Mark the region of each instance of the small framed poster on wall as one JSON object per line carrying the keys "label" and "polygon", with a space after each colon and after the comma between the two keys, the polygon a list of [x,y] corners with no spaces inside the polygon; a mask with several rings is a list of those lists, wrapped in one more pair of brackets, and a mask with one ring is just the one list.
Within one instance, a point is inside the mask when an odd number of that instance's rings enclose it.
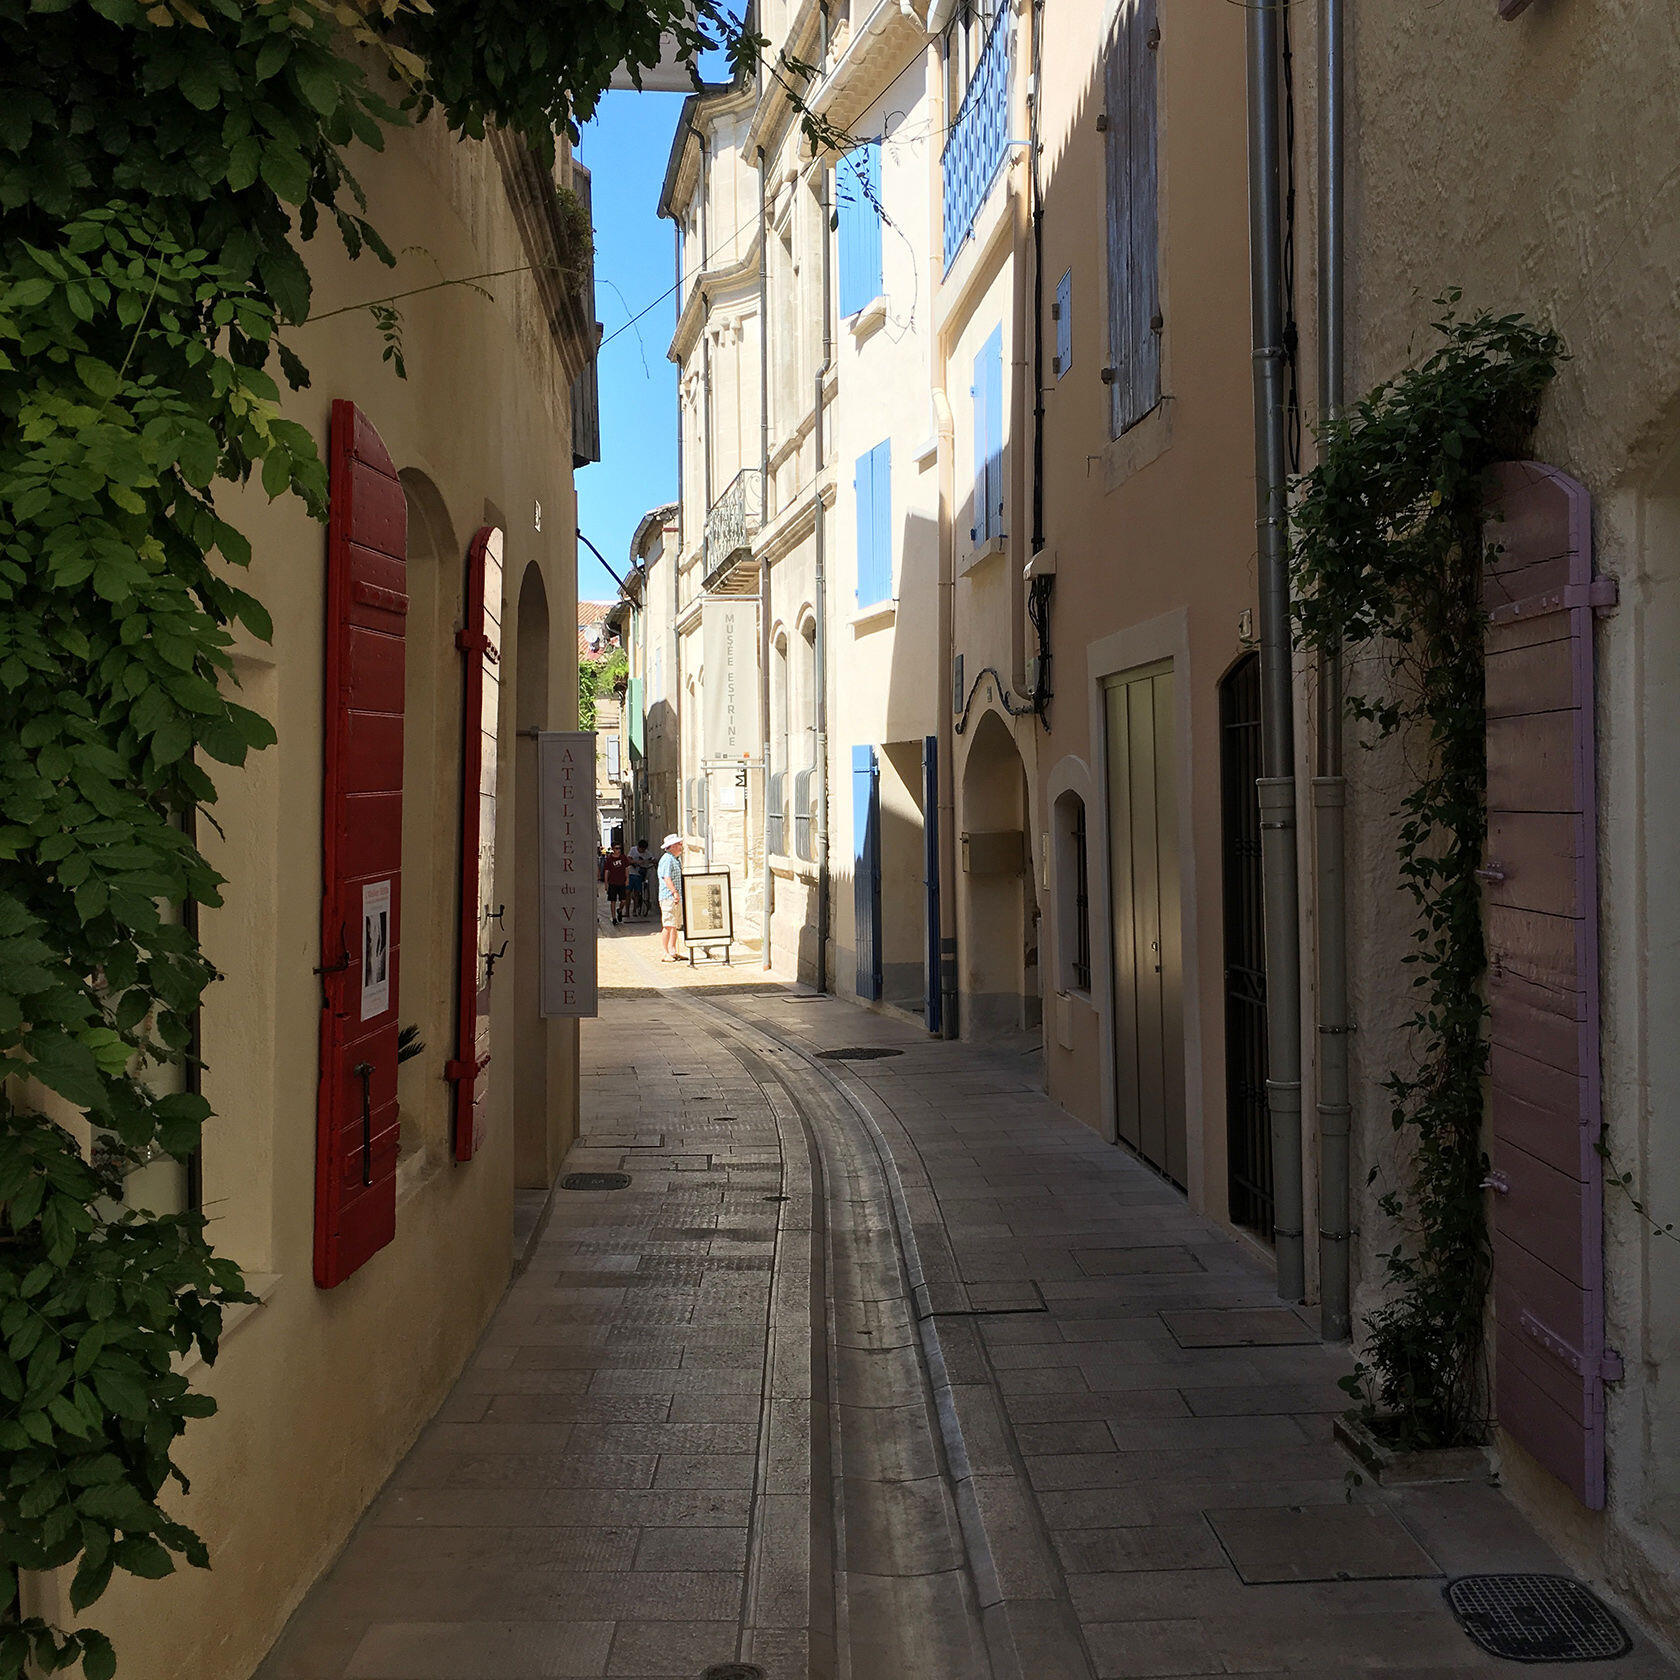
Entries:
{"label": "small framed poster on wall", "polygon": [[682,880],[683,936],[688,945],[702,947],[718,945],[726,947],[733,942],[731,878],[728,870],[685,872]]}

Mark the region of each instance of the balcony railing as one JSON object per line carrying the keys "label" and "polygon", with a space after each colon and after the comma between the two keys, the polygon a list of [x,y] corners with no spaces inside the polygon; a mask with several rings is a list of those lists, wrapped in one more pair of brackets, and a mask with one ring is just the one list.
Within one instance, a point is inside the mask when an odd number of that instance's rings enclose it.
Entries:
{"label": "balcony railing", "polygon": [[713,504],[707,515],[704,540],[703,587],[711,591],[732,562],[745,552],[750,552],[752,540],[763,523],[763,477],[760,468],[747,468],[739,472]]}
{"label": "balcony railing", "polygon": [[978,214],[996,178],[1008,148],[1010,41],[1011,6],[1001,4],[953,123],[942,157],[944,239],[943,254],[947,270],[972,232]]}

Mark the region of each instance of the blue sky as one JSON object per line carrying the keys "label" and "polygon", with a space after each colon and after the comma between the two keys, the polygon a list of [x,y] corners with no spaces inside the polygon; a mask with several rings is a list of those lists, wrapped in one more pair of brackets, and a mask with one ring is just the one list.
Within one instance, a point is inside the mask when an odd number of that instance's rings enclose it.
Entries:
{"label": "blue sky", "polygon": [[[676,371],[665,355],[675,323],[675,297],[665,297],[632,328],[625,323],[672,287],[674,278],[673,228],[657,216],[656,205],[683,96],[678,94],[611,92],[604,97],[595,120],[585,127],[576,153],[591,171],[596,254],[596,314],[607,337],[600,354],[602,460],[576,473],[580,529],[623,575],[631,535],[644,512],[674,498],[676,483]],[[579,594],[582,599],[611,600],[618,590],[596,559],[579,545]]]}

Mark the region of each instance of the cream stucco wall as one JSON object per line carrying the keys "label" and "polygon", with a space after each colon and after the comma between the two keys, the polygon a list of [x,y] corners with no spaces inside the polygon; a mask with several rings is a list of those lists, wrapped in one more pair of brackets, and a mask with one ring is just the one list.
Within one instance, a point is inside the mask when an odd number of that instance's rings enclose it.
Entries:
{"label": "cream stucco wall", "polygon": [[[1680,627],[1680,546],[1674,461],[1680,442],[1680,207],[1671,163],[1679,120],[1672,94],[1680,73],[1680,11],[1630,0],[1550,0],[1505,23],[1487,5],[1426,12],[1371,2],[1352,6],[1349,75],[1349,390],[1355,394],[1400,368],[1425,342],[1430,298],[1462,286],[1465,307],[1523,312],[1560,330],[1570,353],[1543,408],[1535,455],[1581,480],[1593,495],[1597,570],[1620,580],[1621,605],[1597,632],[1604,1107],[1610,1153],[1659,1221],[1680,1217],[1680,1132],[1671,1101],[1679,1076],[1672,1026],[1680,999],[1673,945],[1673,895],[1675,646]],[[1581,1511],[1554,1480],[1501,1438],[1504,1481],[1581,1565],[1633,1599],[1674,1638],[1680,1631],[1680,1250],[1648,1230],[1624,1196],[1606,1194],[1607,1339],[1625,1355],[1628,1377],[1609,1392],[1609,1509],[1599,1516]],[[1391,821],[1397,783],[1394,760],[1359,757],[1350,813],[1356,1059],[1354,1183],[1389,1160],[1387,1106],[1376,1085],[1403,1050],[1392,975],[1411,921],[1392,906]],[[1374,1300],[1385,1233],[1366,1218],[1356,1256],[1360,1305]]]}
{"label": "cream stucco wall", "polygon": [[[1070,792],[1086,800],[1093,975],[1087,996],[1060,981],[1071,925],[1047,926],[1047,986],[1059,991],[1045,1035],[1049,1091],[1088,1124],[1114,1135],[1114,983],[1108,874],[1108,814],[1100,684],[1109,675],[1171,658],[1181,759],[1176,771],[1184,956],[1184,1044],[1191,1203],[1217,1220],[1227,1218],[1219,681],[1244,651],[1241,615],[1257,606],[1247,272],[1244,18],[1240,8],[1180,7],[1164,18],[1157,63],[1162,403],[1118,440],[1111,440],[1107,364],[1106,139],[1093,120],[1102,107],[1106,9],[1089,5],[1059,15],[1045,32],[1043,138],[1045,333],[1053,351],[1057,326],[1048,313],[1060,276],[1071,271],[1071,361],[1059,375],[1046,363],[1044,541],[1055,570],[1051,625],[1054,689],[1035,811],[1035,853],[1042,871],[1054,798]],[[1048,871],[1073,867],[1070,851]]]}
{"label": "cream stucco wall", "polygon": [[[324,533],[291,499],[270,505],[255,488],[223,493],[227,515],[253,539],[250,585],[274,614],[273,646],[241,643],[236,661],[247,699],[275,723],[280,742],[241,772],[217,767],[219,837],[204,824],[207,855],[228,878],[225,908],[203,914],[203,945],[223,974],[203,1012],[204,1089],[217,1111],[203,1146],[204,1203],[212,1241],[259,1280],[265,1302],[237,1318],[215,1366],[192,1373],[221,1411],[189,1428],[179,1457],[193,1490],[175,1503],[208,1542],[213,1567],[146,1584],[120,1575],[96,1612],[131,1680],[244,1680],[429,1416],[470,1351],[508,1276],[515,1149],[513,986],[498,992],[487,1144],[473,1163],[451,1162],[444,1060],[453,1053],[447,970],[454,953],[456,831],[459,658],[453,647],[466,540],[487,521],[507,529],[501,726],[576,727],[576,688],[557,680],[542,715],[513,716],[522,642],[515,607],[527,568],[539,570],[549,601],[554,670],[569,671],[575,579],[568,384],[532,282],[517,275],[494,283],[494,298],[451,287],[404,304],[407,383],[395,378],[369,317],[355,312],[289,334],[316,381],[283,405],[326,449],[330,401],[353,397],[430,509],[428,541],[453,545],[415,563],[409,585],[424,597],[409,624],[409,657],[438,671],[443,687],[430,716],[412,715],[407,763],[416,777],[406,831],[401,1018],[421,1020],[428,1049],[403,1069],[404,1140],[395,1241],[331,1292],[312,1283],[322,797]],[[510,268],[527,260],[490,146],[461,144],[428,127],[356,162],[376,224],[403,258],[394,274],[368,260],[352,266],[325,234],[308,248],[318,313],[448,276]],[[547,1095],[532,1115],[552,1167],[576,1123],[576,1023],[532,1024]],[[513,816],[523,764],[510,754],[501,768],[497,879],[510,939],[522,946],[534,935],[514,917]],[[62,1583],[31,1582],[36,1601],[54,1606]]]}

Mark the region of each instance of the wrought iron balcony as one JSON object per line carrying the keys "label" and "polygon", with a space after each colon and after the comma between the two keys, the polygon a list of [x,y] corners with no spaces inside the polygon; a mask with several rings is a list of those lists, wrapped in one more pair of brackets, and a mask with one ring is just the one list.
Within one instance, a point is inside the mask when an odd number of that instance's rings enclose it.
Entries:
{"label": "wrought iron balcony", "polygon": [[1011,6],[1000,5],[951,129],[942,157],[944,239],[943,254],[947,270],[972,232],[976,218],[995,181],[1008,149]]}
{"label": "wrought iron balcony", "polygon": [[731,579],[743,555],[750,555],[752,541],[763,522],[763,476],[759,468],[748,468],[740,471],[709,509],[705,525],[703,588],[708,592],[741,593],[756,586],[756,574],[749,568],[737,582],[747,587],[730,589]]}

